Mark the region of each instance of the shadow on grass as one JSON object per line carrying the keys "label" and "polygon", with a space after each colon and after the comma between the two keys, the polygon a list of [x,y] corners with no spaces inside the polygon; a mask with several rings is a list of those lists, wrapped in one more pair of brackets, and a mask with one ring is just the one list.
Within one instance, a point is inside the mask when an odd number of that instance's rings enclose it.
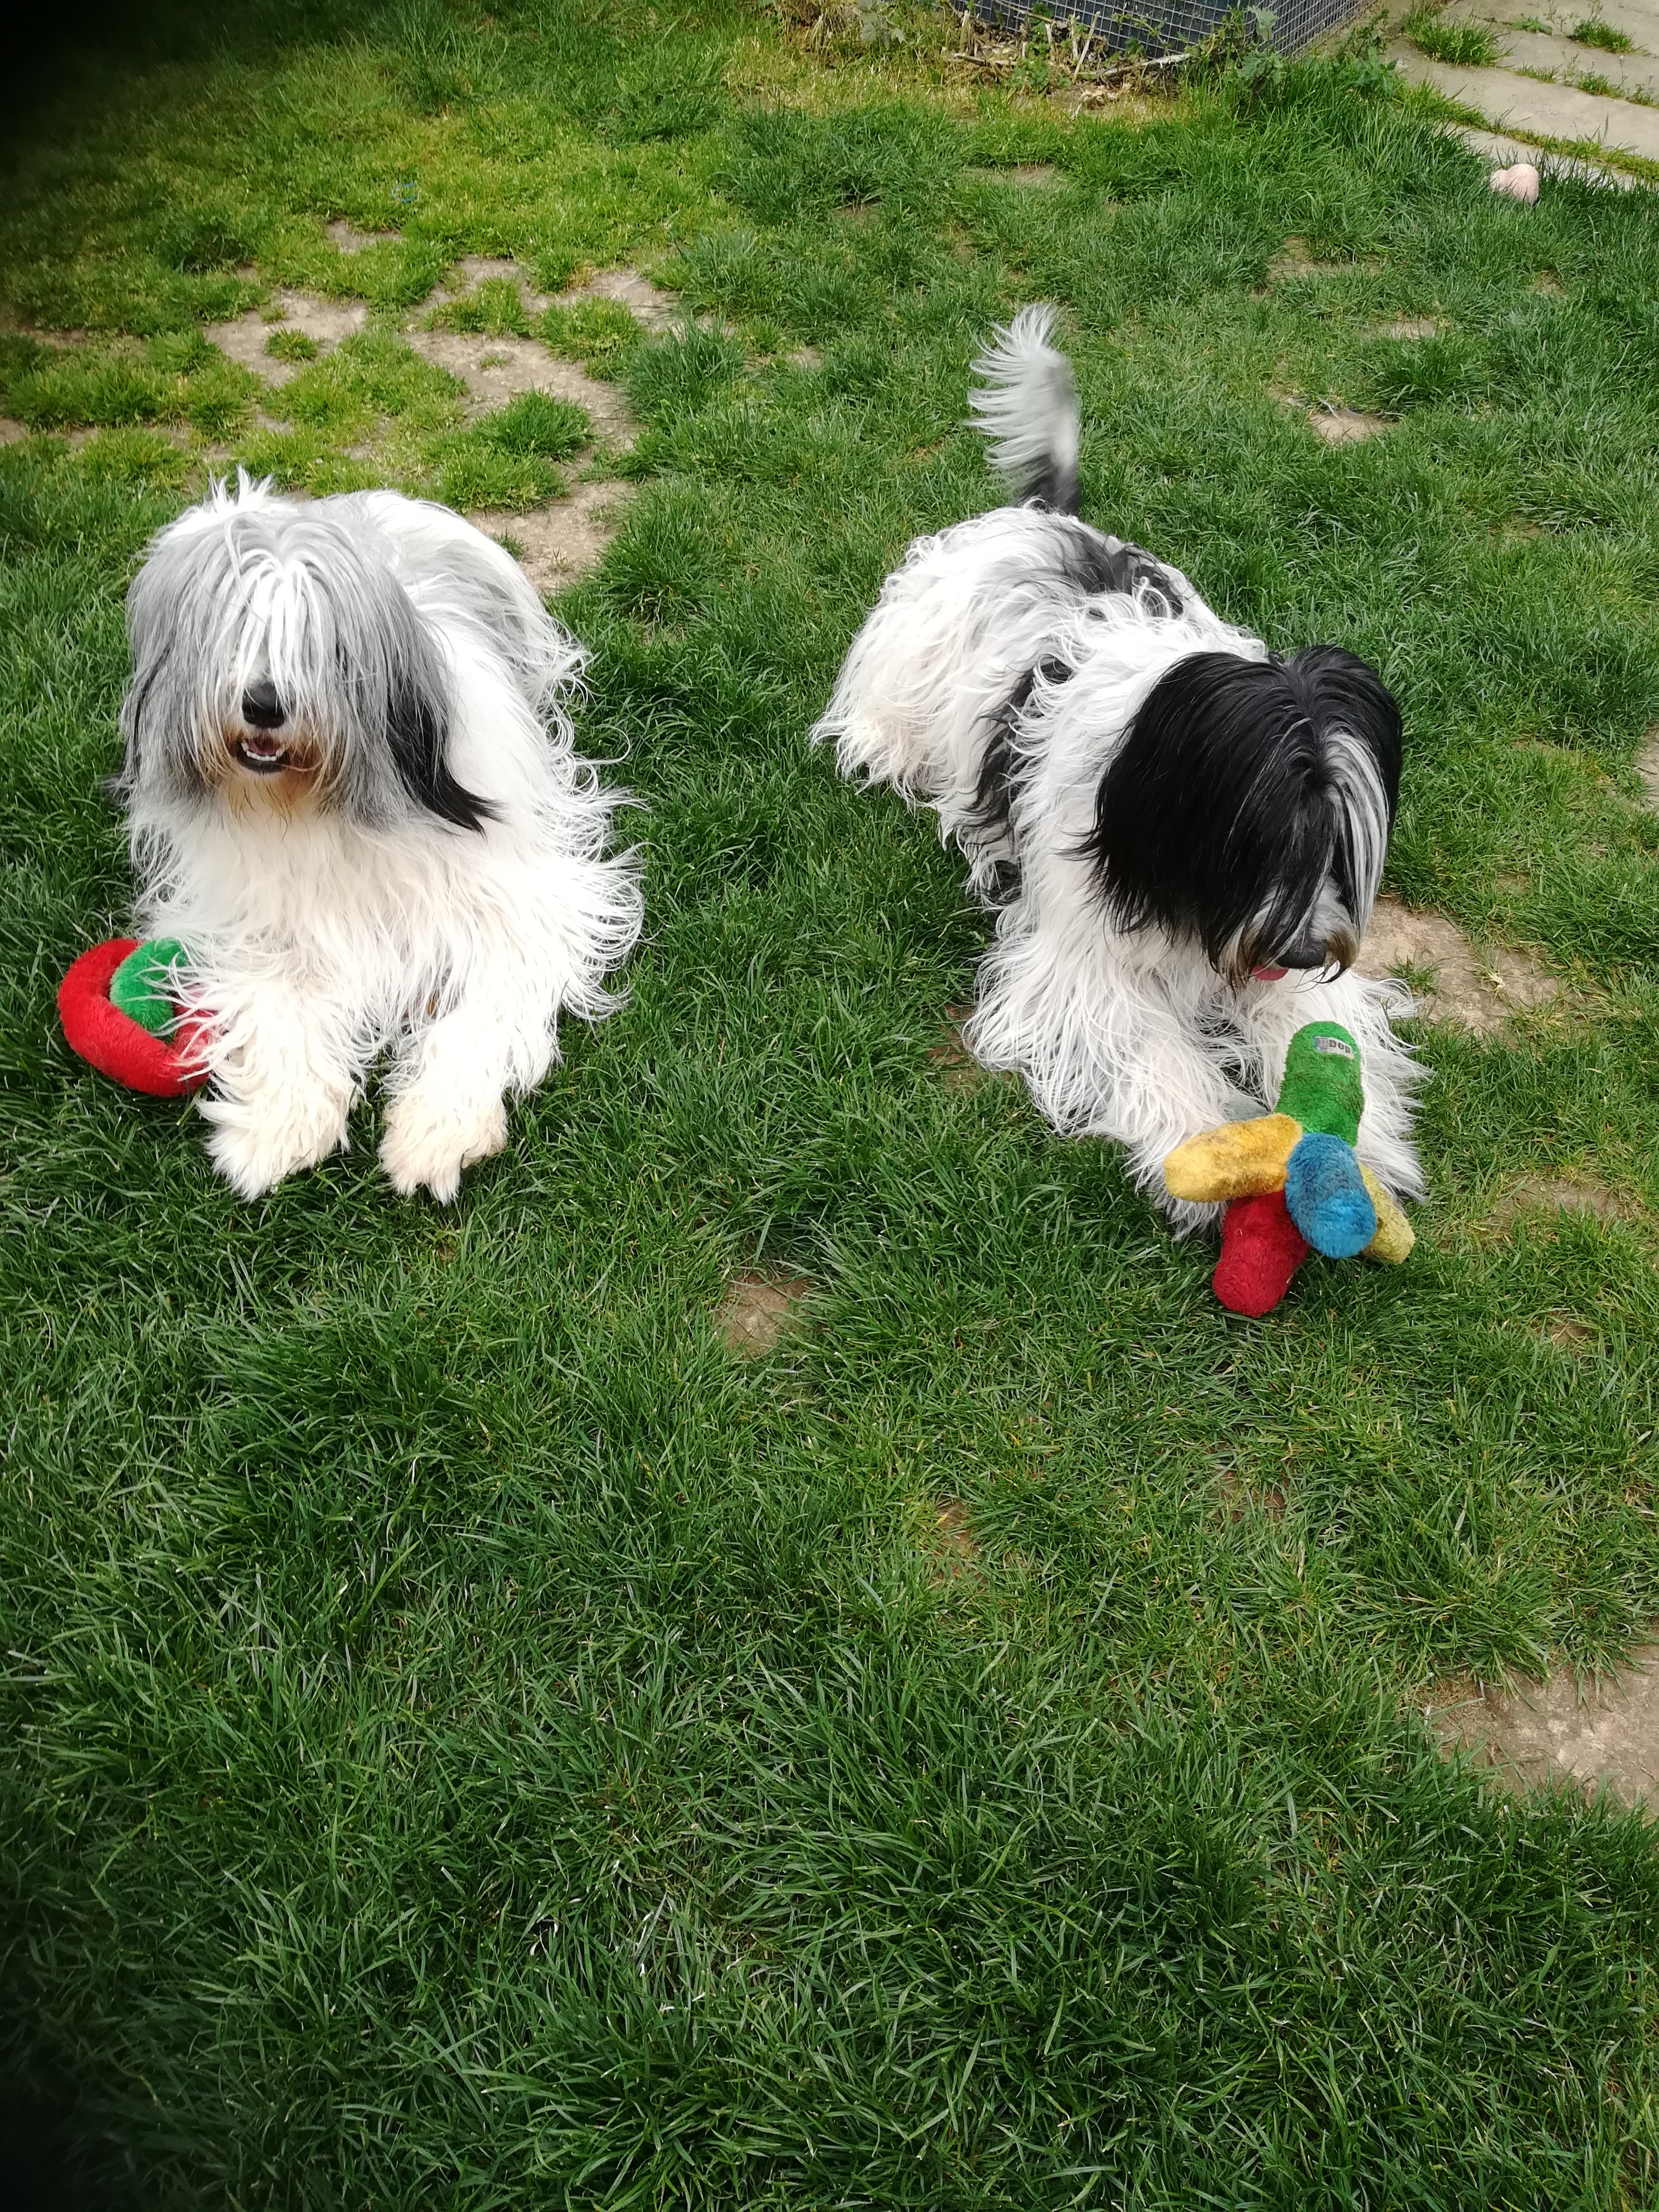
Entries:
{"label": "shadow on grass", "polygon": [[138,2203],[118,2151],[106,2142],[89,2143],[76,2099],[61,2087],[55,2089],[0,2089],[0,2170],[9,2212],[122,2212]]}

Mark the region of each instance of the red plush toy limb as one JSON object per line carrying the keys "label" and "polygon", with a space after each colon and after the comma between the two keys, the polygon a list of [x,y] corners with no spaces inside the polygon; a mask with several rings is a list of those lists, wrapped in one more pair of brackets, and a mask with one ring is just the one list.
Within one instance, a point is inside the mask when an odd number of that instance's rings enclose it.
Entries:
{"label": "red plush toy limb", "polygon": [[100,1072],[129,1087],[155,1097],[171,1097],[189,1094],[208,1079],[199,1026],[186,1023],[171,1042],[148,1031],[111,1003],[108,988],[116,970],[140,941],[119,938],[94,945],[76,960],[59,987],[58,1004],[67,1041],[76,1053]]}
{"label": "red plush toy limb", "polygon": [[1282,1188],[1239,1199],[1229,1204],[1224,1220],[1222,1253],[1212,1279],[1215,1294],[1224,1306],[1245,1316],[1261,1317],[1272,1310],[1282,1298],[1296,1270],[1310,1249],[1290,1216]]}

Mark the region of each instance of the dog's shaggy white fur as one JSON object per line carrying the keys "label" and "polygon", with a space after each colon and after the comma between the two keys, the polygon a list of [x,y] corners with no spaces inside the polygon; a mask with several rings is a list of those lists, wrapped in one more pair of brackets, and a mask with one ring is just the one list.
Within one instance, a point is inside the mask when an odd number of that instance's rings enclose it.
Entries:
{"label": "dog's shaggy white fur", "polygon": [[1000,910],[965,1039],[984,1065],[1022,1073],[1041,1111],[1059,1131],[1121,1140],[1135,1177],[1183,1229],[1215,1219],[1221,1209],[1176,1203],[1162,1188],[1162,1162],[1176,1145],[1225,1118],[1272,1103],[1293,1032],[1313,1019],[1341,1022],[1361,1044],[1366,1103],[1358,1152],[1395,1194],[1421,1188],[1410,1127],[1418,1067],[1389,1025],[1411,1003],[1402,988],[1348,971],[1376,898],[1392,821],[1400,754],[1398,712],[1373,671],[1334,647],[1286,662],[1216,615],[1180,572],[1075,519],[1079,418],[1069,364],[1049,343],[1052,310],[1025,310],[983,357],[975,405],[999,468],[1030,503],[1001,507],[914,544],[851,647],[814,739],[833,738],[840,768],[929,805],[968,859],[970,886]]}
{"label": "dog's shaggy white fur", "polygon": [[154,541],[127,602],[135,672],[123,713],[125,796],[143,930],[183,942],[187,1012],[205,1020],[211,1084],[201,1099],[215,1164],[240,1193],[252,1197],[346,1144],[348,1115],[378,1057],[390,1052],[381,1163],[396,1189],[454,1199],[464,1168],[505,1144],[507,1097],[538,1085],[555,1056],[559,1009],[596,1018],[619,1003],[603,985],[638,937],[643,907],[633,857],[606,854],[615,794],[574,751],[569,708],[586,659],[502,550],[450,511],[382,491],[299,502],[242,478],[177,520]]}

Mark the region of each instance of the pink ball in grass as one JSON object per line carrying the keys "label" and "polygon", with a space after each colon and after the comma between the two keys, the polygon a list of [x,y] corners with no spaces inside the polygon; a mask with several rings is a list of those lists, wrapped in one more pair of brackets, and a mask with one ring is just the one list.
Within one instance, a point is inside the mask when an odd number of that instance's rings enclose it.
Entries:
{"label": "pink ball in grass", "polygon": [[1491,190],[1527,204],[1536,204],[1540,192],[1540,179],[1537,167],[1522,161],[1507,168],[1493,172],[1488,179]]}

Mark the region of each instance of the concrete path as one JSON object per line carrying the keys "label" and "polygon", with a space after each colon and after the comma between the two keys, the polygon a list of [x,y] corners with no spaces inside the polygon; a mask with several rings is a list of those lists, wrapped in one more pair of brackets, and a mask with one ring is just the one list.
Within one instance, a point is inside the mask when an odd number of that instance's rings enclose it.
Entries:
{"label": "concrete path", "polygon": [[1442,126],[1447,134],[1457,137],[1496,171],[1524,161],[1533,163],[1544,177],[1570,177],[1622,191],[1634,189],[1638,178],[1617,167],[1540,150],[1537,145],[1511,131],[1498,132],[1454,123]]}
{"label": "concrete path", "polygon": [[[1568,0],[1565,5],[1528,0],[1451,0],[1433,18],[1437,25],[1484,27],[1498,51],[1492,66],[1463,65],[1432,58],[1411,40],[1403,28],[1411,0],[1397,0],[1390,9],[1389,52],[1407,81],[1425,83],[1480,114],[1490,125],[1526,137],[1585,142],[1659,162],[1659,0]],[[1612,52],[1574,35],[1575,30],[1597,24],[1630,41],[1628,52]]]}

